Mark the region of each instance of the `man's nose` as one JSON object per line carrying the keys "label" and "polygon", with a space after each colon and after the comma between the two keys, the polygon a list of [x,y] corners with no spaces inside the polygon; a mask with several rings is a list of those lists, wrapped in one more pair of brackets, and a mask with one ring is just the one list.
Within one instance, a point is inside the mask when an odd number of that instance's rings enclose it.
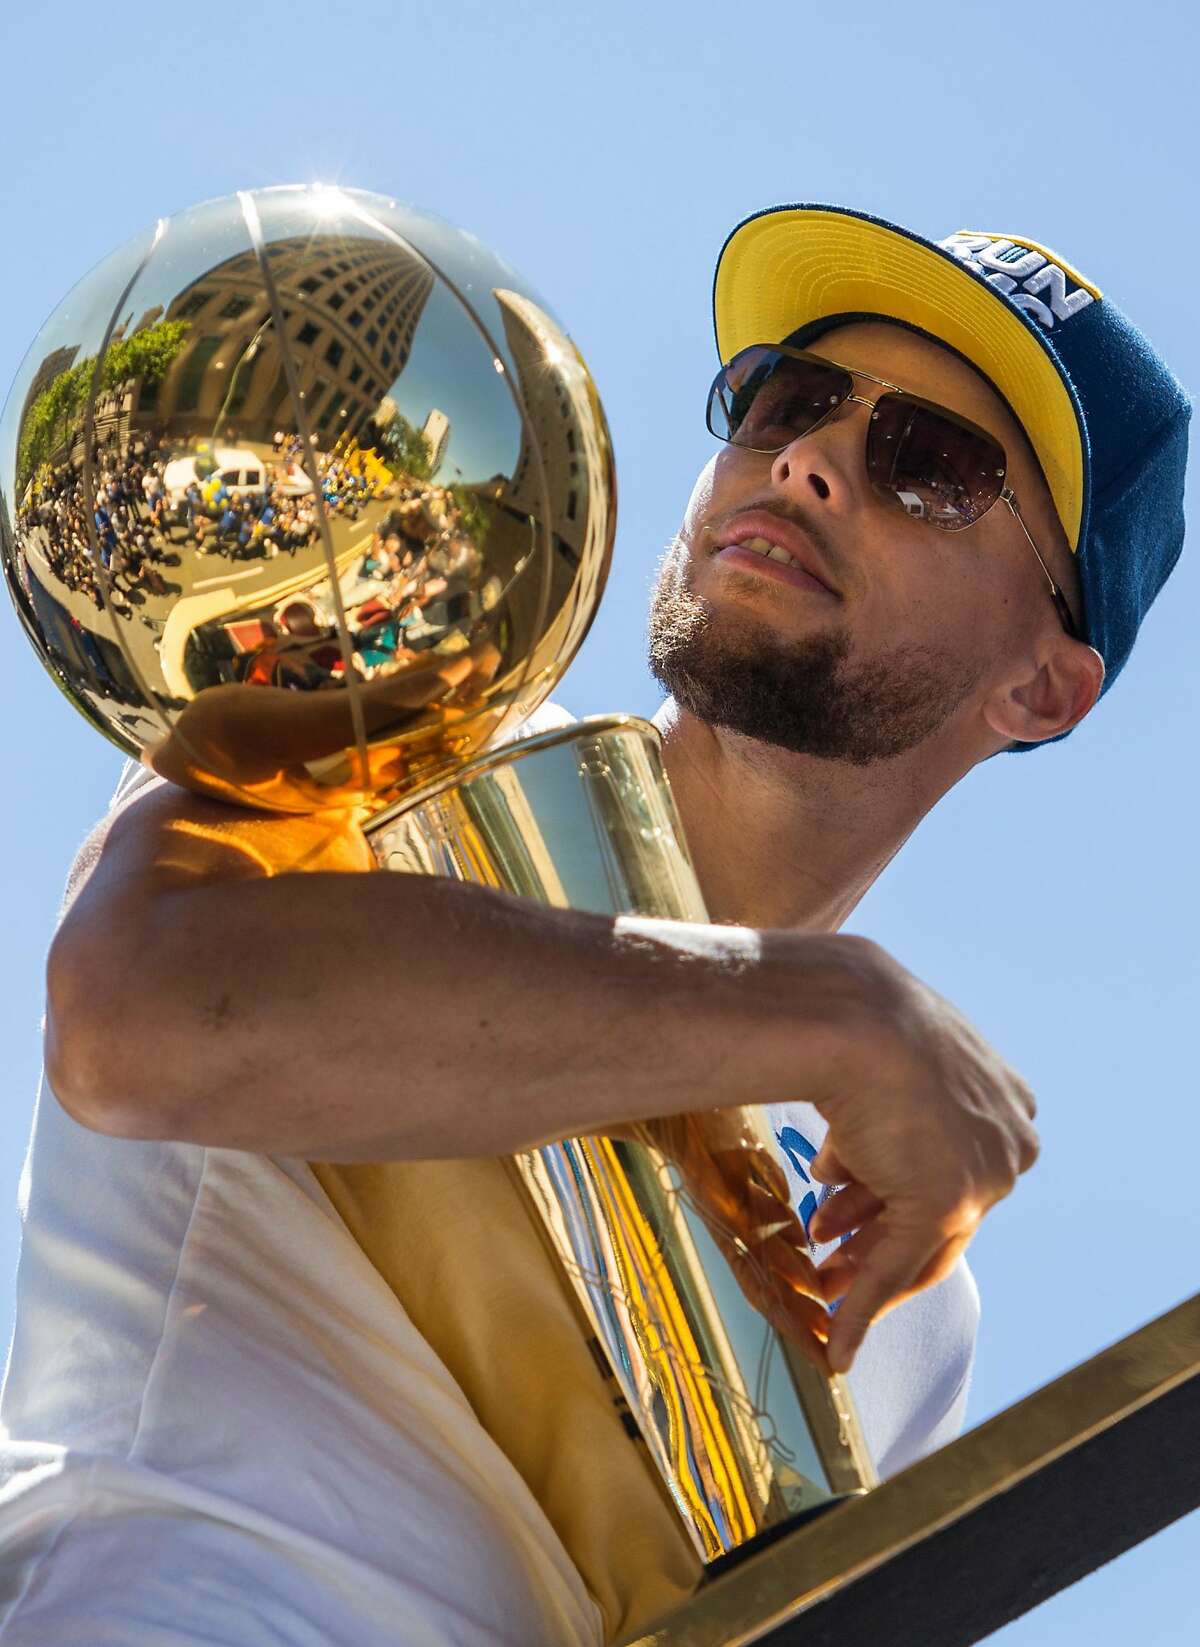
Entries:
{"label": "man's nose", "polygon": [[846,403],[816,429],[799,436],[774,457],[770,478],[780,490],[802,502],[819,502],[829,511],[842,512],[853,508],[861,499],[865,478],[863,450],[864,426],[862,419],[871,417],[870,407]]}

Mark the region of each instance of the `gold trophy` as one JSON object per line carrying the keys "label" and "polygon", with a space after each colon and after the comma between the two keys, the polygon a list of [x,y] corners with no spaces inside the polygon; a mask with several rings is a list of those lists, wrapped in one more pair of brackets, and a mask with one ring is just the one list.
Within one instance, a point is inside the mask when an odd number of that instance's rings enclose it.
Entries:
{"label": "gold trophy", "polygon": [[[614,473],[606,423],[586,365],[535,292],[472,236],[394,201],[350,190],[301,186],[246,192],[166,219],[86,276],[50,317],[22,366],[0,422],[0,549],[9,591],[36,652],[69,699],[118,748],[175,782],[245,809],[352,817],[382,870],[447,875],[561,906],[691,921],[707,918],[650,724],[628,716],[586,721],[510,744],[514,733],[553,690],[586,633],[603,589],[614,533]],[[728,1110],[529,1150],[511,1163],[511,1179],[555,1260],[583,1332],[600,1346],[611,1392],[635,1421],[645,1460],[710,1571],[874,1479],[845,1384],[822,1370],[820,1348],[776,1331],[755,1308],[778,1282],[759,1262],[764,1241],[796,1222],[770,1139],[754,1110]],[[735,1184],[741,1199],[732,1213],[719,1192]]]}

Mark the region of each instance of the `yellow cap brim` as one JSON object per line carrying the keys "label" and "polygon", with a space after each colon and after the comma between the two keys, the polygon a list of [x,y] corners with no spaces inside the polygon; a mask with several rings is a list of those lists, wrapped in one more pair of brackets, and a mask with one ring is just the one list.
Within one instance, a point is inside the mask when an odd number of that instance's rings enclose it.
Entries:
{"label": "yellow cap brim", "polygon": [[750,219],[732,233],[719,259],[714,286],[714,315],[719,355],[724,363],[752,343],[777,342],[815,320],[845,314],[871,313],[903,321],[950,345],[985,374],[1008,403],[1035,451],[1072,550],[1078,547],[1085,500],[1085,440],[1074,400],[1061,370],[1034,328],[994,290],[950,255],[896,227],[831,208],[784,207]]}

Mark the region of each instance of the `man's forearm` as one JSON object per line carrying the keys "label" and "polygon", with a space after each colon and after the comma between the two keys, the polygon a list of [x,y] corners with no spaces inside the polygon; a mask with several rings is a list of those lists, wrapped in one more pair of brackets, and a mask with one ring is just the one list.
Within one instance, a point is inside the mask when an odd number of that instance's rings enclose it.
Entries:
{"label": "man's forearm", "polygon": [[[757,935],[746,930],[624,920],[541,907],[477,888],[413,876],[317,874],[198,886],[162,895],[113,942],[113,924],[97,943],[94,924],[62,934],[51,957],[46,1053],[51,1085],[76,1118],[106,1131],[315,1158],[351,1160],[497,1154],[631,1120],[790,1095],[787,1060],[772,1056],[766,1028],[786,1011],[793,1047],[802,1048],[807,1011],[816,1049],[831,1002],[845,989],[838,939],[798,940],[787,970],[797,983],[787,1002],[774,997]],[[762,972],[761,996],[746,973]]]}
{"label": "man's forearm", "polygon": [[[731,1105],[808,1098],[830,1124],[813,1177],[847,1186],[822,1215],[821,1241],[853,1231],[828,1286],[845,1294],[829,1342],[830,1365],[844,1371],[877,1311],[948,1273],[984,1213],[1037,1157],[1031,1092],[952,1008],[865,939],[621,919],[557,910],[437,878],[372,872],[361,838],[334,822],[242,818],[216,803],[182,801],[165,786],[119,817],[52,947],[48,977],[47,1072],[58,1098],[75,1118],[104,1132],[319,1159],[367,1160],[507,1154],[549,1139]],[[271,873],[271,867],[303,865],[312,873]]]}

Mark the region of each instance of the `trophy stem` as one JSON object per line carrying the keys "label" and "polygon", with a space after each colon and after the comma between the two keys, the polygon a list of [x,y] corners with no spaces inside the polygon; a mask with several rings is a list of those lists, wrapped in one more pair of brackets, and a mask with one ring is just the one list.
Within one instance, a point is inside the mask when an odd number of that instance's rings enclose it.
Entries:
{"label": "trophy stem", "polygon": [[[558,1264],[588,1336],[598,1341],[657,1472],[704,1563],[723,1564],[813,1513],[874,1484],[874,1475],[846,1382],[824,1374],[747,1302],[721,1250],[722,1236],[737,1241],[737,1232],[714,1228],[650,1125],[626,1136],[569,1139],[521,1153],[512,1164],[526,1202]],[[450,876],[563,907],[691,921],[708,919],[663,767],[659,733],[646,721],[624,716],[585,721],[482,757],[371,820],[366,837],[383,869]],[[736,1111],[739,1134],[757,1148],[771,1148],[758,1111]]]}

